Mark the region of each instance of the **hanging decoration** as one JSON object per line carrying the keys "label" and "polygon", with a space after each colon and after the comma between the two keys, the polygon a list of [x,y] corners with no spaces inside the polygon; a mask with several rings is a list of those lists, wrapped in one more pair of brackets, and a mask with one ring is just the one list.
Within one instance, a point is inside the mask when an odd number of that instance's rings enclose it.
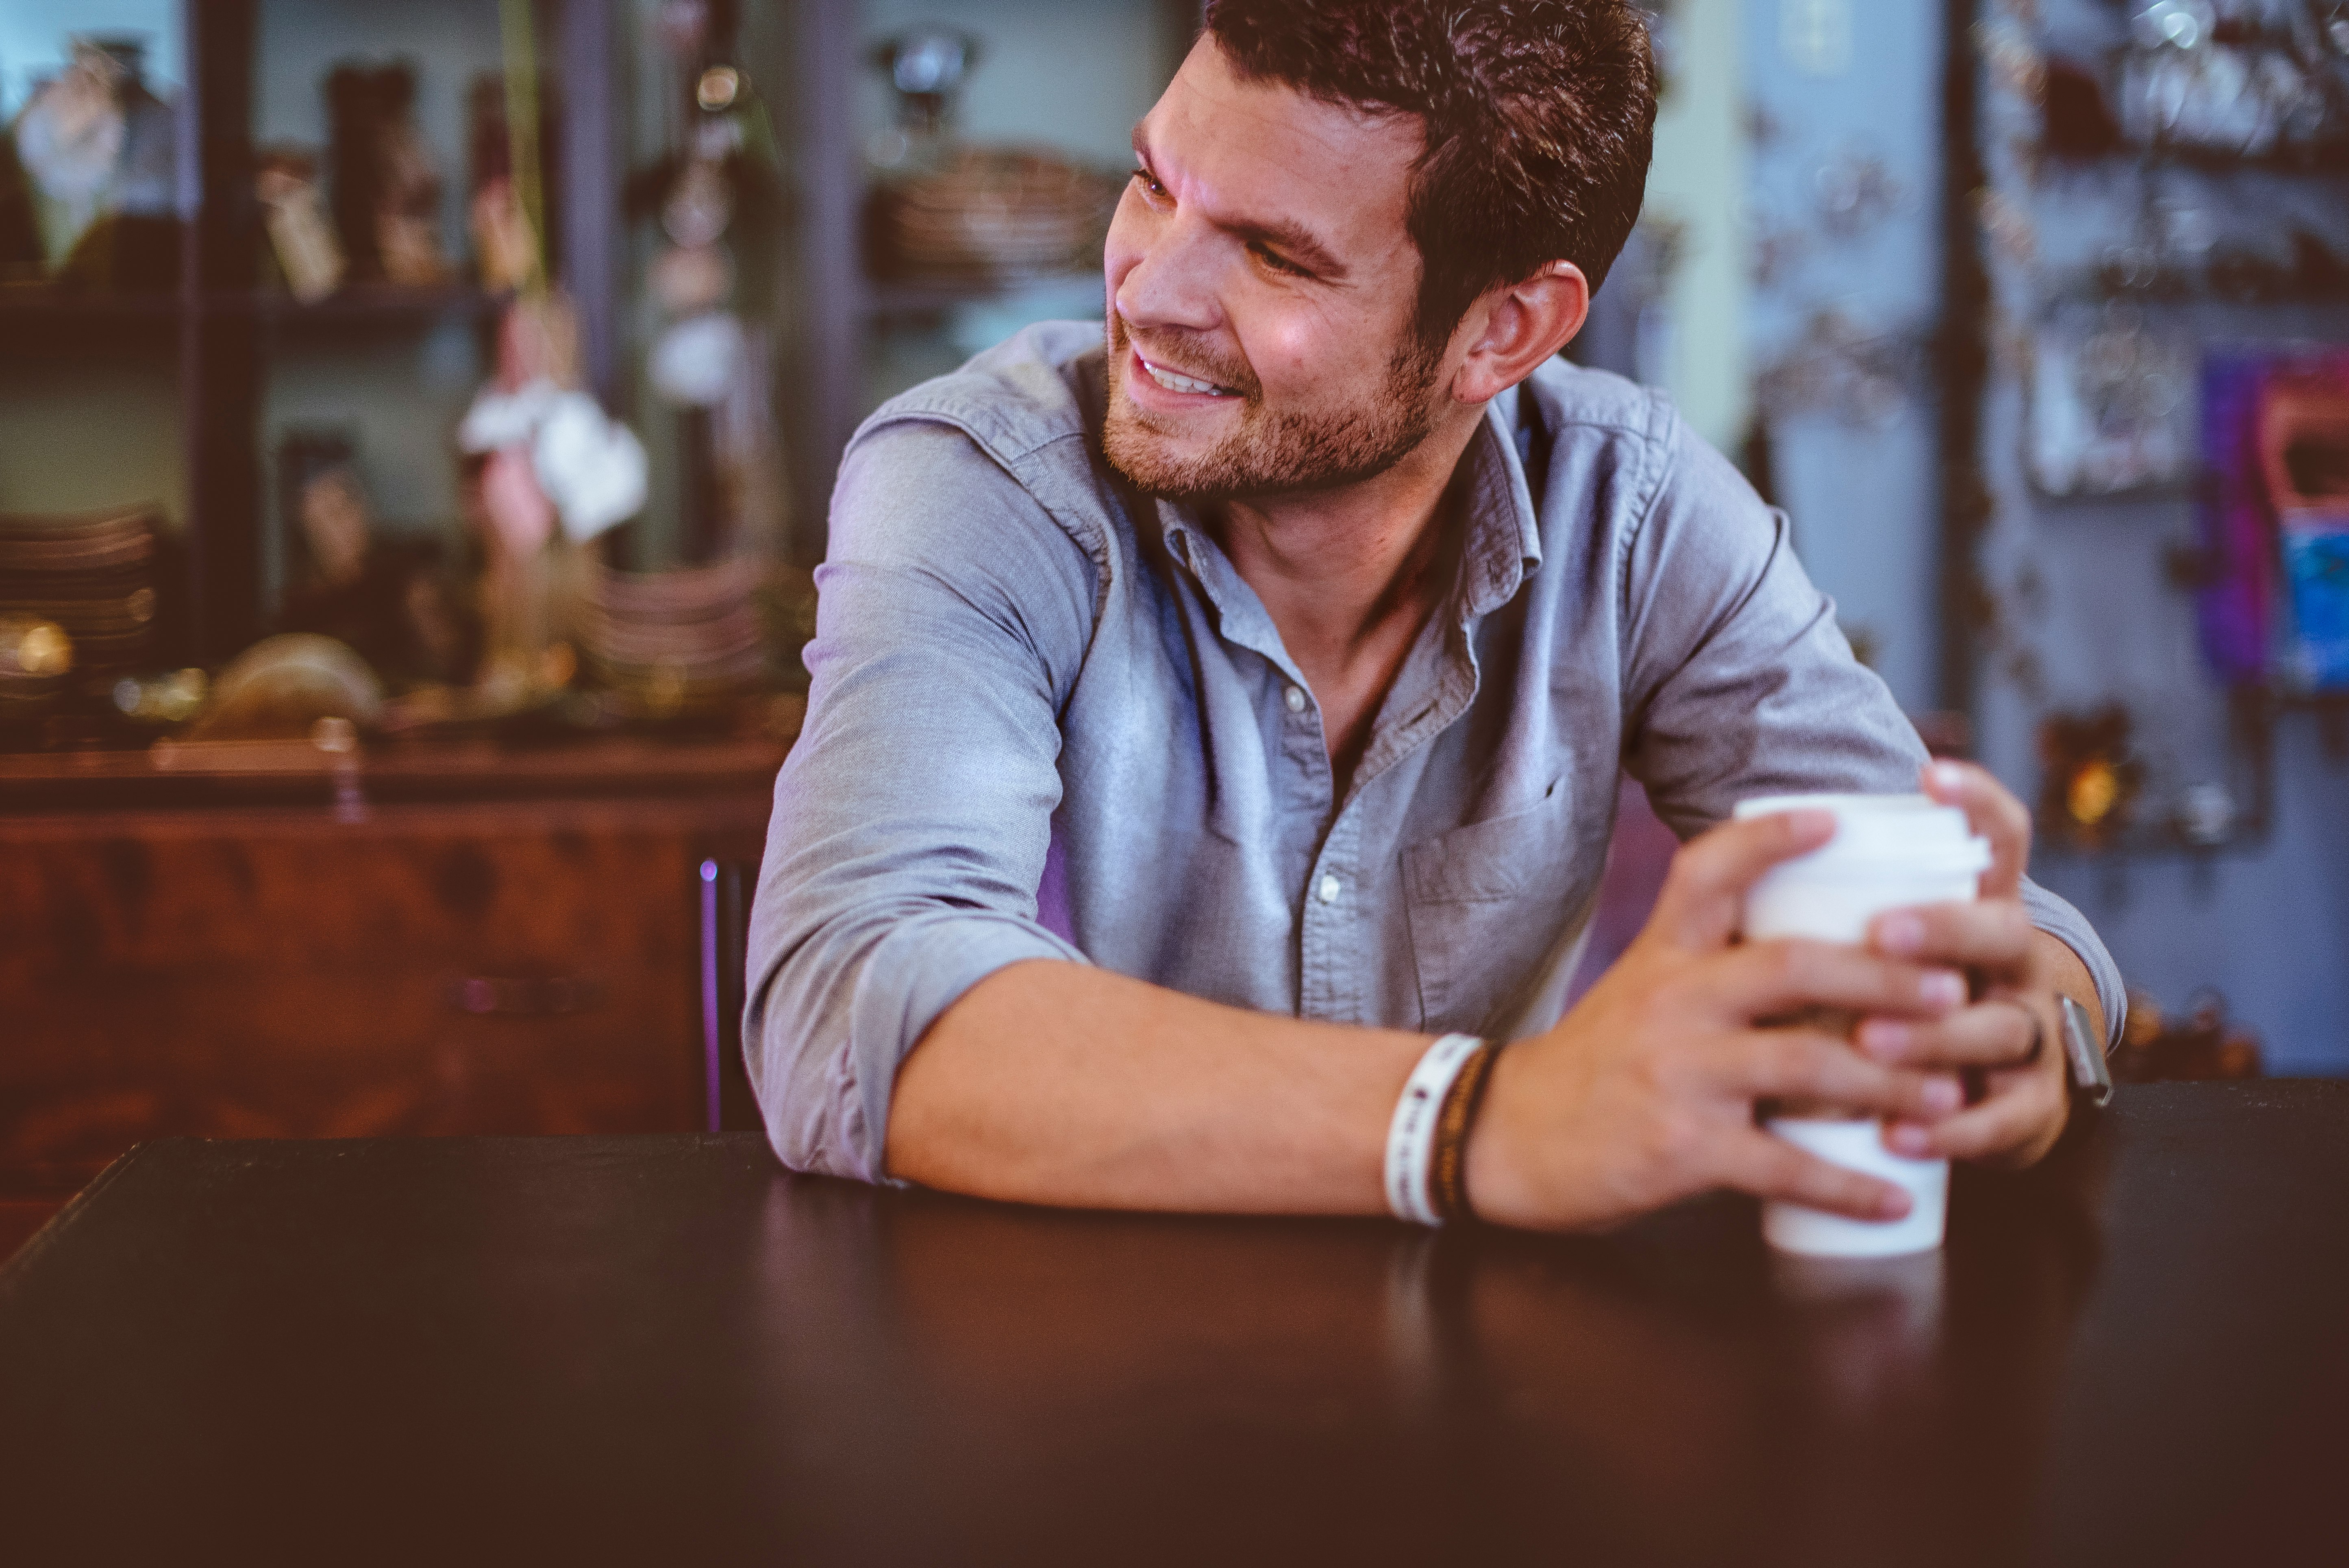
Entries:
{"label": "hanging decoration", "polygon": [[[514,83],[509,72],[477,77],[469,93],[469,166],[471,195],[467,213],[480,286],[492,293],[515,293],[539,288],[544,281],[544,237],[554,230],[546,210],[544,163],[559,144],[540,92]],[[527,99],[539,129],[517,133],[514,123],[517,98]],[[517,157],[542,167],[526,190],[517,173]]]}
{"label": "hanging decoration", "polygon": [[657,12],[657,36],[674,68],[676,119],[669,153],[631,177],[628,210],[655,225],[659,245],[646,272],[647,289],[661,318],[644,366],[650,390],[673,410],[678,480],[677,555],[689,564],[720,562],[775,536],[782,507],[781,468],[771,407],[771,333],[761,316],[777,284],[781,206],[780,158],[765,104],[737,55],[740,8],[730,0],[674,0]]}
{"label": "hanging decoration", "polygon": [[514,287],[544,287],[547,274],[543,252],[547,233],[540,128],[540,98],[532,0],[500,0],[501,39],[504,57],[505,126],[508,139],[510,198],[519,232],[507,235],[506,243],[523,245],[526,253],[507,263],[518,274]]}
{"label": "hanging decoration", "polygon": [[608,417],[585,385],[575,315],[568,301],[548,288],[545,262],[536,57],[529,0],[502,0],[501,15],[506,78],[507,184],[492,203],[504,203],[502,242],[520,249],[501,262],[523,290],[500,320],[495,374],[477,396],[458,430],[458,449],[468,456],[470,508],[487,560],[483,582],[484,650],[473,707],[493,712],[532,707],[571,682],[577,661],[563,634],[574,617],[563,586],[571,575],[565,547],[594,540],[642,510],[649,487],[647,457],[632,431]]}

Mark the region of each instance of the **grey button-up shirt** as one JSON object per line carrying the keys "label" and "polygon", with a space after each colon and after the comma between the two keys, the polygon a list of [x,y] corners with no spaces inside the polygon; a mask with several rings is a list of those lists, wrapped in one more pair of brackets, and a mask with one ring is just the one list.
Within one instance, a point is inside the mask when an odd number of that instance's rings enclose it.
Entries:
{"label": "grey button-up shirt", "polygon": [[[1027,958],[1088,963],[1209,999],[1314,1019],[1513,1037],[1557,1018],[1604,865],[1619,769],[1641,779],[1663,819],[1686,838],[1757,793],[1912,790],[1925,752],[1883,685],[1860,665],[1788,548],[1786,524],[1652,392],[1557,361],[1494,405],[1457,471],[1462,561],[1450,599],[1422,632],[1386,698],[1346,796],[1337,795],[1319,707],[1261,603],[1194,511],[1133,492],[1099,452],[1105,387],[1099,327],[1050,323],[890,403],[865,423],[845,455],[833,503],[805,727],[781,774],[750,936],[748,1060],[776,1150],[792,1167],[880,1180],[895,1074],[931,1022],[985,975]],[[2111,959],[2076,911],[2029,886],[2032,914],[2085,959],[2116,1028],[2124,996]]]}

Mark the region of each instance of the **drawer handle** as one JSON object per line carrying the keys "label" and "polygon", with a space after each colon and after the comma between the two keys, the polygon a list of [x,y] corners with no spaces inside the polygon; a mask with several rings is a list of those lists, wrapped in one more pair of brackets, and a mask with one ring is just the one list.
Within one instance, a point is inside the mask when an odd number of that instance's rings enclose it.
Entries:
{"label": "drawer handle", "polygon": [[534,1017],[562,1016],[588,1010],[600,1003],[600,991],[594,982],[580,976],[474,976],[453,979],[446,987],[446,998],[453,1009],[471,1016]]}

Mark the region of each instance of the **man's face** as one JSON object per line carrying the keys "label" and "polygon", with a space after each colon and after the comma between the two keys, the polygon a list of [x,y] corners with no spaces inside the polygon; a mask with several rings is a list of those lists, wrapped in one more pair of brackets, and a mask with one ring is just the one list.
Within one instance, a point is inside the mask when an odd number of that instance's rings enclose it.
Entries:
{"label": "man's face", "polygon": [[1203,39],[1135,134],[1139,171],[1124,193],[1107,240],[1109,406],[1104,445],[1112,464],[1147,492],[1188,499],[1261,496],[1338,488],[1391,468],[1428,436],[1444,404],[1444,352],[1423,347],[1414,331],[1421,261],[1404,226],[1409,171],[1422,147],[1419,121],[1317,102],[1283,86],[1239,81],[1210,38]]}

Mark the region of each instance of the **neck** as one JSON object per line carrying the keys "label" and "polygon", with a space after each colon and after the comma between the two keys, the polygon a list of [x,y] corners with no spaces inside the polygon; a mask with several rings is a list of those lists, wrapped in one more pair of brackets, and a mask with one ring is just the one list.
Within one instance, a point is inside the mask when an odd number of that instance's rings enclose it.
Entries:
{"label": "neck", "polygon": [[1418,635],[1451,585],[1444,503],[1459,460],[1482,418],[1482,407],[1456,407],[1411,455],[1385,472],[1340,489],[1301,495],[1237,500],[1224,505],[1216,521],[1226,553],[1265,605],[1288,654],[1318,700],[1339,794],[1346,794],[1381,705]]}
{"label": "neck", "polygon": [[1308,670],[1334,657],[1342,661],[1406,605],[1425,597],[1413,627],[1447,585],[1439,573],[1445,491],[1483,414],[1480,408],[1457,410],[1467,417],[1445,421],[1403,461],[1378,475],[1337,490],[1269,498],[1239,498],[1222,504],[1216,520],[1221,542],[1236,568],[1263,601],[1292,656]]}

